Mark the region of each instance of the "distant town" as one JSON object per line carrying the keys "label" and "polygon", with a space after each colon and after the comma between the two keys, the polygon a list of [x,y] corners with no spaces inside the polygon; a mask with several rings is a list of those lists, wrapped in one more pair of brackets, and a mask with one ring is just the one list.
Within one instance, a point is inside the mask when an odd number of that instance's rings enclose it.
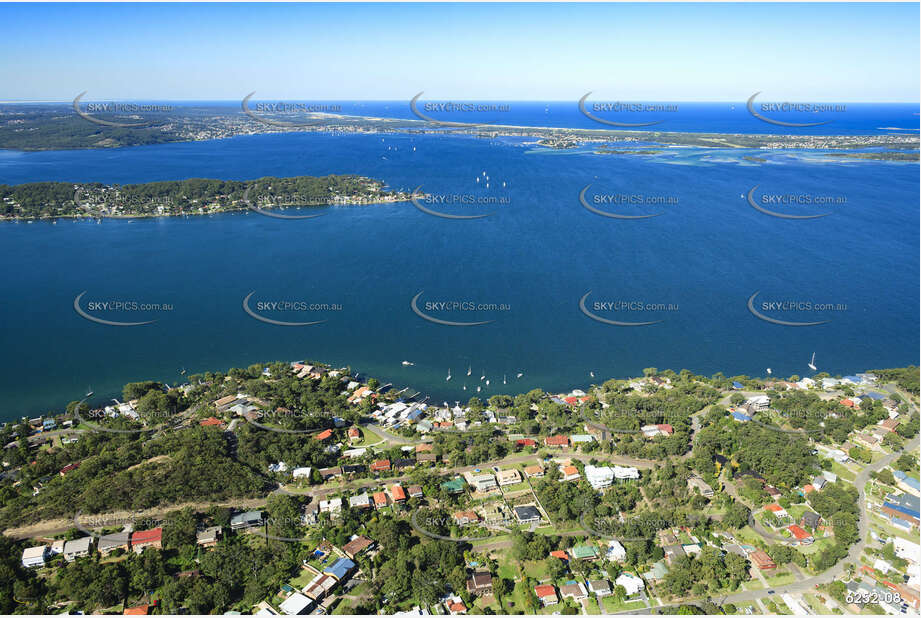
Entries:
{"label": "distant town", "polygon": [[[51,105],[7,105],[0,106],[0,148],[19,150],[49,150],[83,148],[108,148],[171,142],[203,141],[258,134],[304,132],[385,134],[389,133],[467,135],[490,139],[507,136],[536,138],[537,145],[553,148],[570,148],[585,144],[617,145],[647,143],[663,146],[687,146],[707,148],[750,148],[767,150],[786,149],[837,151],[829,155],[837,158],[883,160],[919,160],[919,138],[917,134],[897,131],[876,135],[807,135],[706,133],[537,127],[491,124],[473,124],[454,126],[418,119],[383,118],[324,113],[293,114],[289,113],[259,114],[202,106],[176,106],[166,113],[154,114],[147,119],[135,114],[115,117],[125,124],[140,122],[138,127],[102,127],[80,117],[67,107]],[[639,151],[610,148],[609,154],[646,154]]]}
{"label": "distant town", "polygon": [[918,368],[876,370],[841,377],[820,373],[778,380],[645,369],[643,376],[564,393],[531,392],[440,404],[345,369],[301,360],[191,375],[180,385],[134,382],[111,405],[91,405],[92,392],[57,413],[6,423],[0,431],[4,446],[0,498],[4,570],[13,581],[14,599],[2,598],[4,613],[254,613],[258,615],[385,614],[389,615],[688,613],[764,614],[917,613],[921,599],[921,549],[919,545]]}

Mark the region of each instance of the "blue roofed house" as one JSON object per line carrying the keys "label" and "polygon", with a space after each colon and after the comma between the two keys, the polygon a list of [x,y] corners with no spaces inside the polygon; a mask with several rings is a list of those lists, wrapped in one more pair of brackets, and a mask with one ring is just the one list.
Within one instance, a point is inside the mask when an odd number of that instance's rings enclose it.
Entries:
{"label": "blue roofed house", "polygon": [[732,388],[735,390],[739,390],[743,388],[743,384],[737,381],[733,381],[732,384]]}
{"label": "blue roofed house", "polygon": [[876,392],[868,392],[865,396],[873,400],[881,401],[887,398],[886,396],[880,393]]}
{"label": "blue roofed house", "polygon": [[738,411],[734,411],[732,414],[733,419],[740,422],[746,422],[751,421],[752,417],[742,412]]}
{"label": "blue roofed house", "polygon": [[323,573],[332,577],[341,582],[349,576],[357,565],[351,560],[347,558],[341,558],[324,570]]}
{"label": "blue roofed house", "polygon": [[919,480],[907,475],[906,473],[900,470],[894,470],[893,475],[897,482],[899,488],[915,495],[921,494],[921,488],[919,488]]}
{"label": "blue roofed house", "polygon": [[887,495],[881,509],[884,514],[889,517],[890,521],[909,528],[913,526],[917,527],[921,521],[921,499],[917,496],[906,493],[897,495],[893,494]]}
{"label": "blue roofed house", "polygon": [[52,418],[43,420],[43,431],[47,431],[52,430],[56,427],[56,421]]}

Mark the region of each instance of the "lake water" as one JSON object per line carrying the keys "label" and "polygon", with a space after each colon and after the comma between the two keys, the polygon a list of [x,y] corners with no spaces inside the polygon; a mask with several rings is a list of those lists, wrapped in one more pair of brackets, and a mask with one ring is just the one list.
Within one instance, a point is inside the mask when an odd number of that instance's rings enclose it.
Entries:
{"label": "lake water", "polygon": [[[10,184],[46,180],[128,183],[195,177],[250,179],[265,176],[359,174],[384,180],[389,186],[469,199],[491,198],[492,204],[448,207],[424,201],[426,207],[451,214],[491,214],[477,220],[450,220],[426,214],[408,203],[320,209],[324,217],[288,221],[247,213],[198,217],[0,224],[2,351],[0,419],[58,409],[93,388],[99,400],[117,395],[125,382],[151,378],[175,384],[182,368],[192,373],[276,360],[311,359],[339,365],[448,401],[537,388],[566,391],[608,378],[634,376],[651,366],[703,373],[805,375],[813,351],[819,370],[841,373],[918,363],[919,197],[918,164],[832,160],[819,153],[672,148],[654,156],[598,155],[589,150],[553,151],[533,146],[530,140],[440,136],[288,134],[110,150],[21,153],[0,151],[0,182]],[[756,199],[763,194],[824,196],[832,201],[821,206],[757,201],[775,212],[831,215],[807,221],[776,218],[755,210],[744,197],[757,184]],[[90,309],[102,300],[167,304],[169,311],[111,311]],[[275,300],[340,305],[341,309],[285,312],[256,307]],[[85,291],[79,306],[91,315],[115,321],[157,321],[143,326],[115,327],[83,319],[74,309],[74,298]],[[430,302],[508,305],[508,310],[442,311]],[[258,321],[243,311],[243,299],[252,292],[250,308],[271,320],[323,323],[290,328]],[[590,183],[585,201],[606,212],[657,217],[634,220],[608,218],[587,210],[578,195]],[[770,318],[797,322],[826,321],[822,325],[790,327],[756,318],[746,304],[755,291],[754,308]],[[590,291],[585,307],[606,320],[657,323],[644,326],[616,326],[593,320],[580,310],[580,299]],[[410,306],[417,294],[419,310],[439,320],[488,323],[461,327],[425,321]],[[648,203],[611,206],[604,199],[621,193]],[[833,304],[824,310],[804,310],[805,302]],[[670,310],[646,310],[646,304],[672,305]],[[793,308],[764,304],[792,300]],[[601,303],[627,301],[614,310]]]}

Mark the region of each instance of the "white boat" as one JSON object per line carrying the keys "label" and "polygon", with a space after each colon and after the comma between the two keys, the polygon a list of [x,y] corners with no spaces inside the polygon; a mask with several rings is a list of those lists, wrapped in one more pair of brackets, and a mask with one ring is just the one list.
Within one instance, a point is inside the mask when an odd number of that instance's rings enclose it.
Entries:
{"label": "white boat", "polygon": [[481,376],[480,380],[482,381],[483,380],[486,378],[485,373],[485,371]]}
{"label": "white boat", "polygon": [[524,375],[523,372],[519,372],[516,377],[518,379],[519,379]]}
{"label": "white boat", "polygon": [[479,386],[478,385],[476,391],[479,392],[481,392],[481,387]]}
{"label": "white boat", "polygon": [[404,366],[412,366],[415,364],[411,362],[405,360],[400,363]]}
{"label": "white boat", "polygon": [[814,363],[815,359],[815,352],[813,352],[812,358],[808,366],[811,370],[815,371],[818,369],[817,368]]}
{"label": "white boat", "polygon": [[487,379],[485,383],[487,387],[488,385],[489,387],[490,381],[488,379]]}
{"label": "white boat", "polygon": [[469,376],[471,376],[472,372],[472,366],[469,366],[468,364],[468,370],[466,375]]}
{"label": "white boat", "polygon": [[592,371],[590,371],[590,377],[594,378],[595,376],[594,372]]}
{"label": "white boat", "polygon": [[503,385],[507,384],[507,379],[505,373],[503,376]]}
{"label": "white boat", "polygon": [[448,373],[446,379],[446,381],[450,381],[451,379],[452,378],[450,369],[449,368]]}
{"label": "white boat", "polygon": [[88,387],[88,389],[86,395],[85,395],[87,398],[93,396],[94,394],[94,392],[91,387]]}
{"label": "white boat", "polygon": [[771,375],[772,374],[772,370],[771,368],[767,368],[767,370],[766,370],[768,375]]}
{"label": "white boat", "polygon": [[465,383],[463,386],[463,390],[466,391],[467,389],[467,387]]}

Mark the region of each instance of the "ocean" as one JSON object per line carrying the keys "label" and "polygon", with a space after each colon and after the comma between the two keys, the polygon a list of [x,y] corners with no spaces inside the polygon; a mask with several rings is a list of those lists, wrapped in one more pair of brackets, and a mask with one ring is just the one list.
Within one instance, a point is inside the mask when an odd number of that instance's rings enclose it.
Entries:
{"label": "ocean", "polygon": [[[483,139],[471,136],[280,134],[110,150],[0,153],[0,184],[42,181],[129,183],[198,177],[245,180],[265,176],[358,174],[383,180],[393,189],[421,188],[436,197],[419,203],[431,211],[483,218],[463,220],[441,218],[406,203],[309,209],[320,218],[285,220],[248,212],[194,217],[0,224],[2,350],[0,420],[59,409],[93,389],[97,403],[119,395],[125,382],[152,379],[176,385],[187,374],[277,360],[314,359],[411,389],[437,403],[540,388],[556,392],[639,374],[647,367],[733,375],[807,375],[812,352],[819,370],[837,374],[918,363],[919,191],[917,163],[837,160],[816,152],[675,148],[644,156],[597,154],[590,148],[556,151],[534,146],[532,138]],[[851,129],[904,125],[912,118],[886,109]],[[113,321],[156,321],[138,326],[111,326],[80,317],[74,308],[75,297],[84,313]],[[275,321],[320,323],[285,327],[259,320],[243,309],[247,296],[251,312]],[[803,220],[777,218],[762,211],[827,217]],[[622,220],[593,212],[586,205],[604,213],[655,217]],[[486,322],[462,327],[428,320],[419,313],[446,322]],[[822,324],[789,327],[754,315],[781,321]],[[109,311],[103,303],[122,302],[126,310]],[[279,301],[303,310],[273,311]],[[749,120],[726,119],[726,127],[741,126]],[[610,321],[653,324],[626,326],[599,321]],[[715,121],[702,130],[720,130]]]}

